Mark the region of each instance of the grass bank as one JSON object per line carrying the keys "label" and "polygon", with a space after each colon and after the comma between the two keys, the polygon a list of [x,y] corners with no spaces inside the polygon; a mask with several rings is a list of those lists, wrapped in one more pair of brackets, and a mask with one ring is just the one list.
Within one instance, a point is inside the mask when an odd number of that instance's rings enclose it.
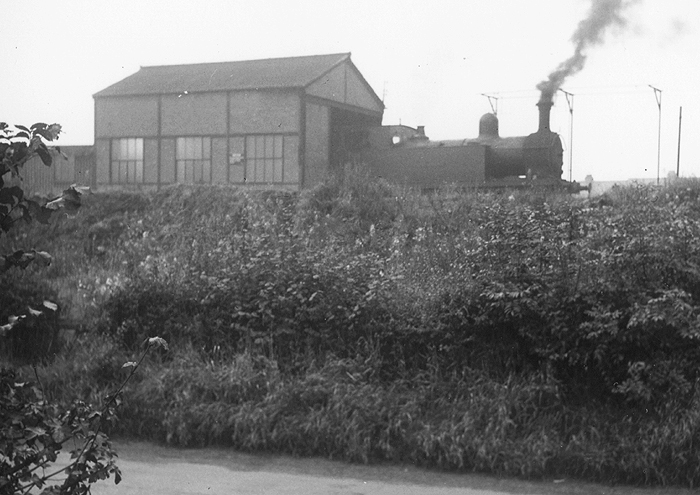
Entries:
{"label": "grass bank", "polygon": [[688,180],[663,189],[638,187],[616,190],[603,200],[583,200],[536,190],[506,194],[448,190],[422,196],[356,175],[302,193],[174,188],[150,194],[120,193],[94,195],[75,218],[65,218],[49,227],[33,226],[5,242],[51,250],[56,262],[45,272],[30,270],[1,282],[51,290],[62,307],[62,323],[76,332],[75,341],[38,370],[45,389],[65,401],[76,396],[95,400],[119,378],[120,367],[149,335],[168,338],[174,351],[153,361],[128,390],[119,433],[181,445],[227,445],[241,449],[327,456],[361,462],[391,460],[447,469],[498,473],[528,477],[567,477],[623,483],[696,485],[700,479],[698,379],[700,296],[699,184]]}

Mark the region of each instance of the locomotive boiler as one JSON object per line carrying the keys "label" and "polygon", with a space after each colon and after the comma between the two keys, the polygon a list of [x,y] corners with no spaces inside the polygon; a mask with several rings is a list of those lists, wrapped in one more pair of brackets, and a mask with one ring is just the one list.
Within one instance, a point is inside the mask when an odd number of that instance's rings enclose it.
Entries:
{"label": "locomotive boiler", "polygon": [[367,130],[366,140],[359,158],[369,166],[372,174],[396,183],[427,190],[450,184],[459,186],[497,188],[536,186],[567,189],[573,192],[583,190],[583,185],[562,180],[563,148],[560,136],[550,130],[550,112],[553,105],[551,97],[544,93],[537,105],[539,112],[539,125],[536,132],[526,136],[504,137],[499,136],[499,122],[495,114],[489,113],[480,118],[478,137],[470,139],[433,141],[428,138],[423,127],[412,128],[404,125],[374,127]]}

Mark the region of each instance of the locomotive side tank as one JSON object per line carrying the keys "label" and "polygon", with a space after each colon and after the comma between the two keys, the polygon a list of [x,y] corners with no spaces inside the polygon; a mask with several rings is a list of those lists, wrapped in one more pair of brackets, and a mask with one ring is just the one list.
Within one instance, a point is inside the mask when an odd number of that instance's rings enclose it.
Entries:
{"label": "locomotive side tank", "polygon": [[415,129],[405,126],[385,126],[370,128],[359,158],[369,165],[373,173],[377,176],[409,186],[431,189],[448,184],[488,187],[514,187],[530,185],[564,186],[572,190],[578,190],[578,184],[562,180],[563,148],[560,136],[550,130],[549,114],[553,104],[550,96],[543,94],[537,105],[539,112],[539,125],[537,131],[527,136],[503,137],[499,135],[498,118],[493,114],[486,114],[479,120],[479,136],[473,139],[432,141],[426,136],[423,126]]}

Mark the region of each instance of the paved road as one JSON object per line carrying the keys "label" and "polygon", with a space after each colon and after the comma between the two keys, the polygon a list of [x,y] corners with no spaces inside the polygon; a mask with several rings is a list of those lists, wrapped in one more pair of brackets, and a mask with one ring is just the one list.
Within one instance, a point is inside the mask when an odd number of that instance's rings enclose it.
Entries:
{"label": "paved road", "polygon": [[514,494],[557,495],[570,494],[617,495],[690,495],[691,490],[650,490],[576,483],[565,480],[532,483],[515,480],[435,472],[402,466],[363,466],[318,459],[302,459],[279,456],[243,454],[223,449],[173,449],[140,442],[118,442],[115,446],[120,456],[119,465],[123,474],[123,481],[117,486],[112,480],[102,481],[92,486],[93,495],[170,495],[219,494],[292,495],[490,495]]}

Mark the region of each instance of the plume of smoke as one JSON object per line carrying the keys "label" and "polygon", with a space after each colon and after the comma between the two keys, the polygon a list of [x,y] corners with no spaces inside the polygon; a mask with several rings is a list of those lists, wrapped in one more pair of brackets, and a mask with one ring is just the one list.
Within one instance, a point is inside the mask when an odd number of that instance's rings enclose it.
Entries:
{"label": "plume of smoke", "polygon": [[579,22],[578,26],[571,39],[574,44],[574,53],[566,60],[561,63],[553,72],[549,74],[548,78],[537,85],[537,89],[541,91],[543,100],[551,100],[553,95],[561,86],[566,78],[577,73],[582,70],[586,62],[588,48],[600,44],[603,40],[606,29],[611,26],[623,26],[627,23],[622,15],[625,9],[637,0],[593,0],[587,17]]}

